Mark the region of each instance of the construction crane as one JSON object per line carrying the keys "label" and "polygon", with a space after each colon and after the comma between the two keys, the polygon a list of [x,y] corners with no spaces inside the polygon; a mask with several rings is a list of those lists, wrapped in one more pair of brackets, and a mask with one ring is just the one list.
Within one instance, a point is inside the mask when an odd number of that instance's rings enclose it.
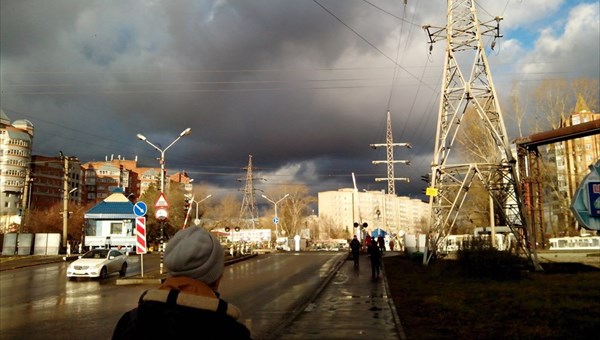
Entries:
{"label": "construction crane", "polygon": [[[479,181],[490,198],[490,218],[508,226],[518,241],[519,246],[531,261],[537,271],[542,269],[534,249],[531,253],[528,238],[529,231],[523,213],[525,211],[520,190],[516,162],[511,150],[483,43],[483,35],[492,35],[493,39],[491,46],[493,50],[496,39],[501,37],[499,26],[502,17],[496,17],[487,22],[479,22],[474,0],[447,0],[447,23],[445,27],[439,28],[423,26],[429,37],[430,52],[435,42],[446,39],[445,61],[435,142],[434,157],[431,167],[431,194],[430,198],[431,214],[431,232],[428,240],[427,253],[423,260],[425,264],[435,257],[442,242],[455,228],[464,203],[474,182]],[[488,151],[495,155],[486,161],[465,161],[463,155],[457,152],[452,153],[454,147],[458,145],[457,138],[466,112],[477,115],[474,124],[479,124],[476,131],[484,131],[493,144],[493,150]],[[470,75],[459,65],[459,61],[464,62],[471,56]]]}

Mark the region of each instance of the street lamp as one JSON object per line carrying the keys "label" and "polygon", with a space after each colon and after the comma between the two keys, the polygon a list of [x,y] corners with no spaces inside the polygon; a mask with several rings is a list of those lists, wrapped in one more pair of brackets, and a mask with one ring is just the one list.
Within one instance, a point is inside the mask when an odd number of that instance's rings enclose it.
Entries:
{"label": "street lamp", "polygon": [[275,235],[277,240],[278,234],[278,225],[279,219],[278,221],[277,207],[278,203],[279,203],[283,200],[289,196],[289,194],[287,194],[277,201],[276,202],[272,200],[265,195],[263,193],[262,197],[274,204],[274,211],[275,215],[274,222],[276,229]]}
{"label": "street lamp", "polygon": [[[164,192],[164,163],[165,163],[164,159],[164,155],[167,149],[168,149],[174,144],[182,137],[191,134],[191,128],[188,128],[181,132],[179,136],[165,148],[163,150],[151,142],[147,140],[145,136],[139,133],[137,134],[137,138],[147,143],[160,152],[161,156],[160,157],[161,172],[160,175],[161,181],[160,185],[161,189],[161,196]],[[164,250],[162,245],[164,241],[164,220],[160,222],[161,227],[160,231],[161,255],[164,251]],[[162,274],[163,263],[162,262],[163,256],[161,256],[160,269],[160,273]]]}
{"label": "street lamp", "polygon": [[198,212],[198,205],[202,202],[211,197],[213,196],[210,194],[203,199],[199,201],[196,201],[192,199],[192,202],[195,204],[196,210],[195,218],[194,223],[197,227],[199,225]]}
{"label": "street lamp", "polygon": [[180,134],[175,140],[164,149],[161,149],[151,142],[147,140],[147,138],[143,135],[138,133],[137,138],[143,141],[144,141],[150,145],[161,153],[160,161],[161,169],[161,193],[164,193],[164,155],[167,149],[168,149],[174,144],[182,137],[190,134],[191,132],[191,128],[188,128],[183,131]]}

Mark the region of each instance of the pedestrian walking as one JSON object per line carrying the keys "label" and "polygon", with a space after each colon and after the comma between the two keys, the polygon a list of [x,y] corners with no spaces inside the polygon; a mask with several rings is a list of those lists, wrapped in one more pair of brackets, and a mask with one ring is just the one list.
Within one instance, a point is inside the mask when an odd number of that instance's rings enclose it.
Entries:
{"label": "pedestrian walking", "polygon": [[354,235],[353,239],[351,240],[350,245],[351,250],[355,267],[359,267],[359,253],[361,246],[360,242],[357,237],[357,235]]}
{"label": "pedestrian walking", "polygon": [[390,239],[389,244],[390,250],[393,251],[394,249],[395,243],[393,239]]}
{"label": "pedestrian walking", "polygon": [[377,239],[377,243],[381,253],[383,254],[385,250],[385,241],[384,236],[380,234]]}
{"label": "pedestrian walking", "polygon": [[372,278],[375,279],[379,278],[381,264],[382,254],[380,251],[379,247],[376,242],[371,242],[371,244],[368,248],[368,253],[370,258],[371,264]]}
{"label": "pedestrian walking", "polygon": [[372,242],[372,240],[371,236],[367,233],[366,237],[365,238],[364,245],[366,249],[367,253],[368,251],[368,249]]}
{"label": "pedestrian walking", "polygon": [[218,290],[224,270],[224,252],[220,243],[212,234],[200,227],[190,227],[181,230],[169,241],[164,254],[164,264],[168,273],[167,279],[156,289],[146,290],[139,299],[138,306],[122,315],[114,330],[112,339],[170,339],[194,337],[217,339],[251,339],[251,334],[248,328],[237,319],[242,315],[237,307],[220,298]]}

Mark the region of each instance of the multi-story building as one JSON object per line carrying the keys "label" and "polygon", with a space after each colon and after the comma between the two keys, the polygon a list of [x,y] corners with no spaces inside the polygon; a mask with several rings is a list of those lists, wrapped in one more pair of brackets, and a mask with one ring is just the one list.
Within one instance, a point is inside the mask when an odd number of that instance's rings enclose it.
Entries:
{"label": "multi-story building", "polygon": [[[85,172],[86,201],[98,203],[102,201],[113,193],[115,188],[121,188],[126,197],[133,201],[140,197],[151,185],[160,185],[160,168],[137,167],[137,159],[131,160],[127,160],[119,155],[117,158],[111,157],[103,161],[88,162],[81,165]],[[190,179],[185,172],[178,172],[168,177],[165,175],[167,187],[171,182],[178,183],[189,183]]]}
{"label": "multi-story building", "polygon": [[104,200],[113,193],[114,189],[121,188],[128,198],[131,194],[135,199],[141,195],[138,184],[138,175],[137,160],[127,160],[119,155],[116,159],[112,156],[110,158],[106,157],[105,161],[93,161],[82,164],[85,174],[86,201],[97,203]]}
{"label": "multi-story building", "polygon": [[[589,166],[595,164],[600,158],[600,135],[589,136],[550,145],[548,148],[549,158],[556,166],[556,179],[555,186],[547,186],[547,191],[544,210],[547,226],[546,230],[553,233],[558,232],[562,234],[568,230],[577,230],[576,222],[569,208],[571,200],[580,184],[589,172]],[[600,119],[600,114],[590,111],[584,100],[580,97],[573,113],[561,122],[561,127],[571,126]]]}
{"label": "multi-story building", "polygon": [[[19,231],[23,221],[22,217],[29,208],[45,209],[50,208],[64,201],[65,184],[68,189],[68,201],[75,203],[97,203],[102,201],[113,193],[116,188],[121,189],[127,198],[134,200],[140,197],[152,184],[160,185],[160,168],[137,167],[137,160],[127,160],[119,155],[117,158],[111,157],[99,162],[94,161],[81,164],[77,157],[63,155],[52,157],[32,154],[32,145],[34,130],[32,123],[26,120],[18,120],[11,123],[4,111],[0,110],[1,115],[0,140],[1,151],[0,156],[0,233]],[[165,172],[165,182],[190,183],[190,179],[185,172],[179,172],[167,177]]]}
{"label": "multi-story building", "polygon": [[23,207],[23,192],[27,170],[30,166],[32,145],[34,134],[34,129],[32,123],[26,120],[18,120],[11,123],[4,111],[0,109],[0,210],[0,232],[13,231],[21,222],[21,215]]}
{"label": "multi-story building", "polygon": [[417,199],[386,194],[381,191],[372,191],[358,192],[350,188],[344,188],[337,191],[318,192],[318,205],[319,217],[329,218],[337,222],[339,230],[352,230],[354,221],[360,224],[367,222],[369,230],[380,228],[387,232],[395,234],[406,233],[414,233],[422,228],[429,214],[429,205]]}
{"label": "multi-story building", "polygon": [[[83,172],[78,158],[62,156],[50,157],[38,155],[33,155],[31,161],[31,166],[27,175],[28,187],[24,191],[26,194],[24,206],[28,208],[34,207],[37,209],[46,209],[61,203],[64,199],[65,181],[66,180],[68,200],[74,203],[82,203],[82,197],[85,197],[85,189],[83,185]],[[65,176],[65,167],[66,171],[67,176]]]}

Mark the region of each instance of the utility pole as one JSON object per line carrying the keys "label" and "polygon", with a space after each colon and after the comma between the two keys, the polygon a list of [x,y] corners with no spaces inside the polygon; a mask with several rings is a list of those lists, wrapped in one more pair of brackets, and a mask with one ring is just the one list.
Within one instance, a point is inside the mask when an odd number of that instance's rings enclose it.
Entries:
{"label": "utility pole", "polygon": [[66,251],[67,247],[68,227],[68,221],[69,213],[68,209],[69,197],[71,193],[78,189],[76,187],[69,190],[69,160],[77,160],[77,158],[65,156],[61,150],[60,155],[64,163],[63,176],[63,208],[62,213],[63,227],[62,242],[62,246]]}
{"label": "utility pole", "polygon": [[28,221],[30,213],[29,209],[30,209],[31,185],[31,164],[26,170],[25,181],[24,180],[23,193],[21,199],[21,219],[19,229],[19,233],[26,231],[23,227],[28,227]]}
{"label": "utility pole", "polygon": [[376,160],[371,163],[375,165],[385,163],[387,164],[387,178],[375,178],[376,182],[387,180],[388,182],[388,194],[395,195],[395,181],[404,181],[409,182],[409,178],[402,177],[400,178],[396,178],[394,172],[394,163],[403,163],[407,165],[411,165],[409,160],[394,160],[394,147],[397,146],[399,147],[402,146],[409,148],[412,146],[408,143],[394,143],[393,140],[392,128],[391,123],[390,113],[388,110],[387,115],[387,121],[386,144],[369,144],[374,150],[378,147],[386,147],[387,160]]}
{"label": "utility pole", "polygon": [[253,170],[252,159],[252,155],[249,155],[249,159],[248,166],[243,170],[246,170],[246,176],[244,189],[244,194],[240,212],[239,220],[241,221],[245,219],[250,220],[252,225],[252,229],[256,228],[255,227],[255,220],[258,216],[257,213],[255,192],[254,183]]}
{"label": "utility pole", "polygon": [[65,251],[67,247],[68,221],[68,205],[69,185],[68,181],[69,175],[69,161],[68,157],[63,155],[64,164],[63,179],[63,209],[62,213],[63,223],[63,231],[62,245]]}
{"label": "utility pole", "polygon": [[[489,48],[494,49],[496,39],[501,37],[499,29],[500,16],[486,22],[479,21],[474,0],[447,0],[447,25],[442,28],[434,28],[428,25],[423,27],[429,36],[430,51],[436,41],[446,39],[445,61],[433,160],[431,168],[431,185],[438,194],[430,196],[432,230],[429,236],[427,249],[429,253],[423,258],[426,265],[431,258],[436,256],[438,246],[452,231],[474,180],[479,180],[492,199],[499,221],[506,224],[517,238],[521,238],[519,243],[538,271],[542,269],[535,253],[532,257],[526,237],[528,232],[525,218],[515,160],[511,150],[485,50],[483,40],[483,35],[490,35],[494,38]],[[466,112],[474,112],[478,117],[478,128],[487,133],[494,143],[492,162],[466,162],[460,157],[450,157],[460,126]],[[462,56],[473,59],[470,71],[461,69],[459,62]]]}

